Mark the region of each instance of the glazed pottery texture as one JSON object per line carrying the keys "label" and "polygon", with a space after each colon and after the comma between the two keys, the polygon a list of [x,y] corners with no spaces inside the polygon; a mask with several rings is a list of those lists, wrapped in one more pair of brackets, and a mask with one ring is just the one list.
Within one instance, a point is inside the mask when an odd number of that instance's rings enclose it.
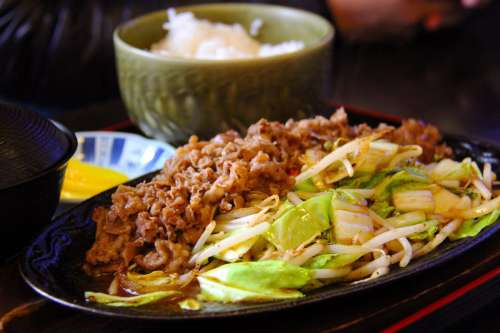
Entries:
{"label": "glazed pottery texture", "polygon": [[148,51],[151,45],[166,36],[162,26],[166,19],[166,11],[157,12],[132,20],[117,28],[114,35],[118,77],[122,96],[132,120],[147,134],[174,144],[184,143],[193,133],[205,139],[227,129],[244,130],[247,126],[263,118],[278,120],[305,117],[317,111],[326,88],[329,74],[330,48],[334,32],[328,21],[317,15],[303,11],[279,6],[240,4],[214,4],[176,8],[177,12],[190,11],[198,18],[229,24],[238,23],[248,30],[253,20],[259,17],[264,23],[257,38],[258,42],[274,44],[289,40],[299,40],[305,43],[304,49],[292,53],[262,58],[231,60],[201,60],[159,56]]}

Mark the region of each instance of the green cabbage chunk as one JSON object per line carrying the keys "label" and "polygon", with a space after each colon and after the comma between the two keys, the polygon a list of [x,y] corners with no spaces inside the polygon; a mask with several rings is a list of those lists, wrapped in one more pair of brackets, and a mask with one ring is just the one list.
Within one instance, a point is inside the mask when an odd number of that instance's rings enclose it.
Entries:
{"label": "green cabbage chunk", "polygon": [[470,179],[474,176],[481,177],[481,172],[477,169],[477,165],[468,159],[463,160],[462,162],[458,162],[448,159],[443,159],[435,166],[431,173],[431,177],[435,180],[455,180],[466,181]]}
{"label": "green cabbage chunk", "polygon": [[362,254],[323,254],[310,259],[304,266],[311,269],[316,269],[331,268],[329,269],[339,268],[350,264],[354,262],[364,255]]}
{"label": "green cabbage chunk", "polygon": [[[409,183],[418,184],[416,183],[426,184],[430,183],[429,178],[420,170],[416,168],[405,168],[391,176],[386,178],[378,184],[375,188],[374,201],[387,201],[392,194],[393,190],[404,185],[411,184]],[[412,186],[419,186],[417,185],[409,185]]]}
{"label": "green cabbage chunk", "polygon": [[247,301],[248,302],[262,302],[274,300],[296,298],[303,297],[303,294],[297,290],[282,290],[278,289],[274,290],[252,291],[226,285],[211,279],[200,276],[198,279],[201,288],[201,292],[199,295],[199,300],[211,302],[234,303]]}
{"label": "green cabbage chunk", "polygon": [[421,232],[408,236],[409,239],[417,241],[420,240],[430,240],[435,237],[434,236],[438,230],[438,222],[433,220],[431,221],[425,221],[425,223],[431,223],[431,225],[425,230]]}
{"label": "green cabbage chunk", "polygon": [[190,298],[188,298],[178,302],[179,307],[184,310],[195,311],[199,310],[201,309],[201,305],[196,299]]}
{"label": "green cabbage chunk", "polygon": [[178,296],[182,294],[181,292],[172,290],[170,291],[158,291],[140,295],[136,296],[125,297],[119,296],[110,295],[105,293],[86,291],[85,294],[85,299],[90,302],[94,302],[110,306],[121,307],[135,307],[140,306],[158,301],[169,297]]}
{"label": "green cabbage chunk", "polygon": [[337,189],[333,191],[332,192],[332,199],[345,201],[346,202],[355,205],[363,205],[364,199],[362,196],[354,192],[349,191],[342,189]]}
{"label": "green cabbage chunk", "polygon": [[301,292],[293,289],[303,288],[312,278],[311,271],[305,268],[279,260],[264,260],[266,261],[246,262],[242,262],[226,264],[201,274],[198,278],[201,288],[200,300],[208,301],[231,302],[250,301],[264,301],[276,299],[293,298],[304,296]]}
{"label": "green cabbage chunk", "polygon": [[331,192],[311,198],[288,210],[274,221],[271,227],[263,236],[279,249],[283,251],[296,248],[306,241],[312,238],[316,235],[320,235],[324,231],[330,228],[330,206],[332,196]]}
{"label": "green cabbage chunk", "polygon": [[369,207],[376,213],[383,218],[387,218],[395,211],[395,207],[390,204],[391,194],[395,191],[402,190],[419,189],[430,183],[429,178],[420,170],[416,168],[405,168],[399,171],[398,171],[391,176],[387,176],[387,173],[382,176],[383,180],[381,180],[375,188],[375,193],[373,197],[374,203]]}
{"label": "green cabbage chunk", "polygon": [[499,220],[500,214],[500,209],[497,209],[486,215],[482,217],[468,220],[463,223],[457,231],[450,236],[451,239],[454,240],[460,239],[468,237],[475,237],[486,227],[493,224]]}
{"label": "green cabbage chunk", "polygon": [[355,188],[368,189],[373,188],[379,184],[387,176],[393,173],[397,172],[397,168],[396,170],[385,170],[374,174],[370,173],[358,173],[352,178],[347,178],[339,182],[339,188]]}
{"label": "green cabbage chunk", "polygon": [[389,216],[395,211],[395,207],[391,205],[390,205],[388,201],[378,201],[373,203],[370,207],[370,209],[374,211],[378,215],[383,218],[387,218]]}
{"label": "green cabbage chunk", "polygon": [[281,216],[290,209],[296,206],[290,202],[291,201],[286,200],[282,203],[281,203],[278,209],[278,212],[280,212],[280,215],[278,216]]}
{"label": "green cabbage chunk", "polygon": [[311,178],[309,178],[295,185],[295,189],[296,191],[313,192],[318,192],[318,190],[316,186],[314,184]]}

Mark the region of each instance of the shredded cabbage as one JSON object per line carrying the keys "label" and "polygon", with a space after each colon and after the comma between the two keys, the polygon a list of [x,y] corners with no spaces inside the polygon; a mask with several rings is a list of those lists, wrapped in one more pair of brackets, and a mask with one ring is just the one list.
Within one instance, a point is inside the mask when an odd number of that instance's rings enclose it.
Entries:
{"label": "shredded cabbage", "polygon": [[85,299],[89,302],[93,302],[103,304],[110,306],[119,307],[135,307],[156,302],[166,298],[182,295],[182,293],[178,291],[157,291],[136,296],[125,297],[106,294],[105,293],[86,291],[85,294]]}
{"label": "shredded cabbage", "polygon": [[483,229],[499,221],[500,213],[500,209],[497,209],[485,216],[480,218],[471,219],[464,222],[458,230],[449,237],[453,240],[469,237],[474,237],[478,235]]}
{"label": "shredded cabbage", "polygon": [[179,307],[184,310],[196,311],[201,309],[201,303],[196,300],[192,298],[188,298],[183,300],[178,303]]}

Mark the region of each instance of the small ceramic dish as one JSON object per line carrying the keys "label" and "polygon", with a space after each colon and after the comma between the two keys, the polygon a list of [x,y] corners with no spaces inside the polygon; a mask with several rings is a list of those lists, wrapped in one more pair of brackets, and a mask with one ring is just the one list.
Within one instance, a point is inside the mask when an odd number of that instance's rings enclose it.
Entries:
{"label": "small ceramic dish", "polygon": [[[90,131],[76,133],[78,143],[78,147],[73,157],[80,161],[93,165],[108,168],[126,175],[128,179],[132,179],[162,168],[163,165],[167,159],[174,155],[175,149],[171,145],[155,140],[148,139],[140,135],[120,132]],[[74,203],[82,200],[62,198],[63,203]]]}

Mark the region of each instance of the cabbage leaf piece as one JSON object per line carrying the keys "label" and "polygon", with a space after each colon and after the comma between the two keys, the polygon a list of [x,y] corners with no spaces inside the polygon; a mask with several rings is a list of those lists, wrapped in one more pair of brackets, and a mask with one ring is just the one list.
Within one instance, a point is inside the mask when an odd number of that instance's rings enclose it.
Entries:
{"label": "cabbage leaf piece", "polygon": [[[253,237],[234,246],[215,255],[216,258],[228,262],[234,262],[239,260],[243,255],[249,251],[252,246],[256,243],[258,237]],[[233,235],[236,233],[227,233]]]}
{"label": "cabbage leaf piece", "polygon": [[326,193],[309,199],[289,209],[279,217],[275,221],[264,235],[264,237],[279,249],[283,251],[296,248],[303,243],[326,230],[330,228],[330,205],[332,194]]}
{"label": "cabbage leaf piece", "polygon": [[266,301],[276,299],[296,298],[304,295],[296,289],[304,287],[312,278],[311,270],[279,260],[264,260],[266,261],[246,262],[242,262],[226,264],[201,274],[198,278],[201,288],[200,300],[208,301],[229,302],[252,301]]}
{"label": "cabbage leaf piece", "polygon": [[353,178],[348,178],[344,179],[339,182],[339,188],[360,188],[365,189],[363,188],[369,189],[373,188],[383,181],[386,177],[397,172],[399,169],[392,169],[390,170],[385,170],[378,172],[374,174],[370,173],[361,173],[357,172]]}
{"label": "cabbage leaf piece", "polygon": [[431,173],[431,177],[435,180],[454,180],[465,181],[469,180],[474,176],[481,177],[481,172],[477,169],[477,165],[468,159],[466,159],[461,162],[454,161],[450,159],[443,159],[435,166]]}
{"label": "cabbage leaf piece", "polygon": [[375,192],[374,197],[375,201],[383,201],[388,200],[392,193],[394,189],[403,185],[411,183],[422,183],[426,184],[430,183],[429,178],[420,170],[416,168],[405,168],[400,171],[389,177],[387,177],[378,184],[375,188]]}
{"label": "cabbage leaf piece", "polygon": [[278,216],[281,216],[289,210],[295,207],[295,205],[290,202],[291,201],[286,200],[282,203],[281,203],[278,209],[278,212],[280,212],[280,215]]}
{"label": "cabbage leaf piece", "polygon": [[201,305],[196,299],[192,298],[187,298],[179,302],[178,303],[179,307],[184,310],[195,311],[199,310],[201,309]]}
{"label": "cabbage leaf piece", "polygon": [[349,191],[345,189],[337,189],[333,191],[332,192],[332,199],[345,201],[346,202],[350,204],[357,205],[363,205],[364,200],[365,201],[363,197],[355,192]]}
{"label": "cabbage leaf piece", "polygon": [[295,185],[295,190],[299,191],[308,192],[318,192],[318,189],[314,184],[311,178],[309,178]]}
{"label": "cabbage leaf piece", "polygon": [[[434,236],[438,230],[438,222],[434,220],[430,220],[432,221],[425,221],[425,223],[431,223],[429,227],[425,230],[421,232],[408,236],[408,238],[415,241],[422,240],[431,240]],[[422,222],[416,222],[419,223],[424,223]]]}
{"label": "cabbage leaf piece", "polygon": [[451,239],[454,240],[460,239],[468,237],[475,237],[486,227],[493,224],[499,220],[500,214],[500,209],[497,209],[486,215],[479,218],[471,219],[464,222],[457,231],[450,236]]}
{"label": "cabbage leaf piece", "polygon": [[311,269],[322,269],[327,268],[331,269],[338,268],[348,265],[354,262],[363,256],[365,254],[347,254],[344,253],[340,254],[323,254],[315,257],[309,260],[304,266]]}
{"label": "cabbage leaf piece", "polygon": [[140,285],[150,287],[156,287],[167,286],[171,285],[174,286],[176,281],[175,276],[176,275],[168,274],[162,271],[153,271],[147,274],[142,274],[136,273],[132,271],[127,271],[127,278],[131,281]]}
{"label": "cabbage leaf piece", "polygon": [[389,216],[395,211],[395,207],[391,205],[390,205],[388,201],[378,201],[373,203],[370,207],[370,209],[377,213],[377,215],[378,215],[383,218],[387,218]]}
{"label": "cabbage leaf piece", "polygon": [[261,302],[282,299],[298,298],[304,296],[300,291],[287,289],[281,290],[282,289],[271,290],[255,291],[229,286],[211,279],[200,276],[198,280],[200,284],[201,290],[199,297],[201,301],[215,302],[230,303],[234,303],[246,301],[249,302]]}
{"label": "cabbage leaf piece", "polygon": [[420,170],[416,168],[405,168],[392,175],[385,178],[375,187],[374,202],[370,208],[383,218],[385,218],[391,215],[395,209],[389,202],[393,191],[408,190],[415,190],[420,189],[430,183],[429,177]]}
{"label": "cabbage leaf piece", "polygon": [[156,302],[169,297],[178,296],[182,295],[182,293],[178,291],[169,290],[171,291],[157,291],[136,296],[124,297],[120,296],[110,295],[105,293],[86,291],[85,294],[85,299],[89,302],[94,302],[110,306],[119,307],[135,307],[140,306],[151,303]]}
{"label": "cabbage leaf piece", "polygon": [[118,274],[120,284],[126,288],[139,294],[147,294],[156,291],[162,291],[175,290],[179,288],[179,283],[178,276],[161,271],[155,271],[145,274],[140,274],[129,270],[126,274]]}

